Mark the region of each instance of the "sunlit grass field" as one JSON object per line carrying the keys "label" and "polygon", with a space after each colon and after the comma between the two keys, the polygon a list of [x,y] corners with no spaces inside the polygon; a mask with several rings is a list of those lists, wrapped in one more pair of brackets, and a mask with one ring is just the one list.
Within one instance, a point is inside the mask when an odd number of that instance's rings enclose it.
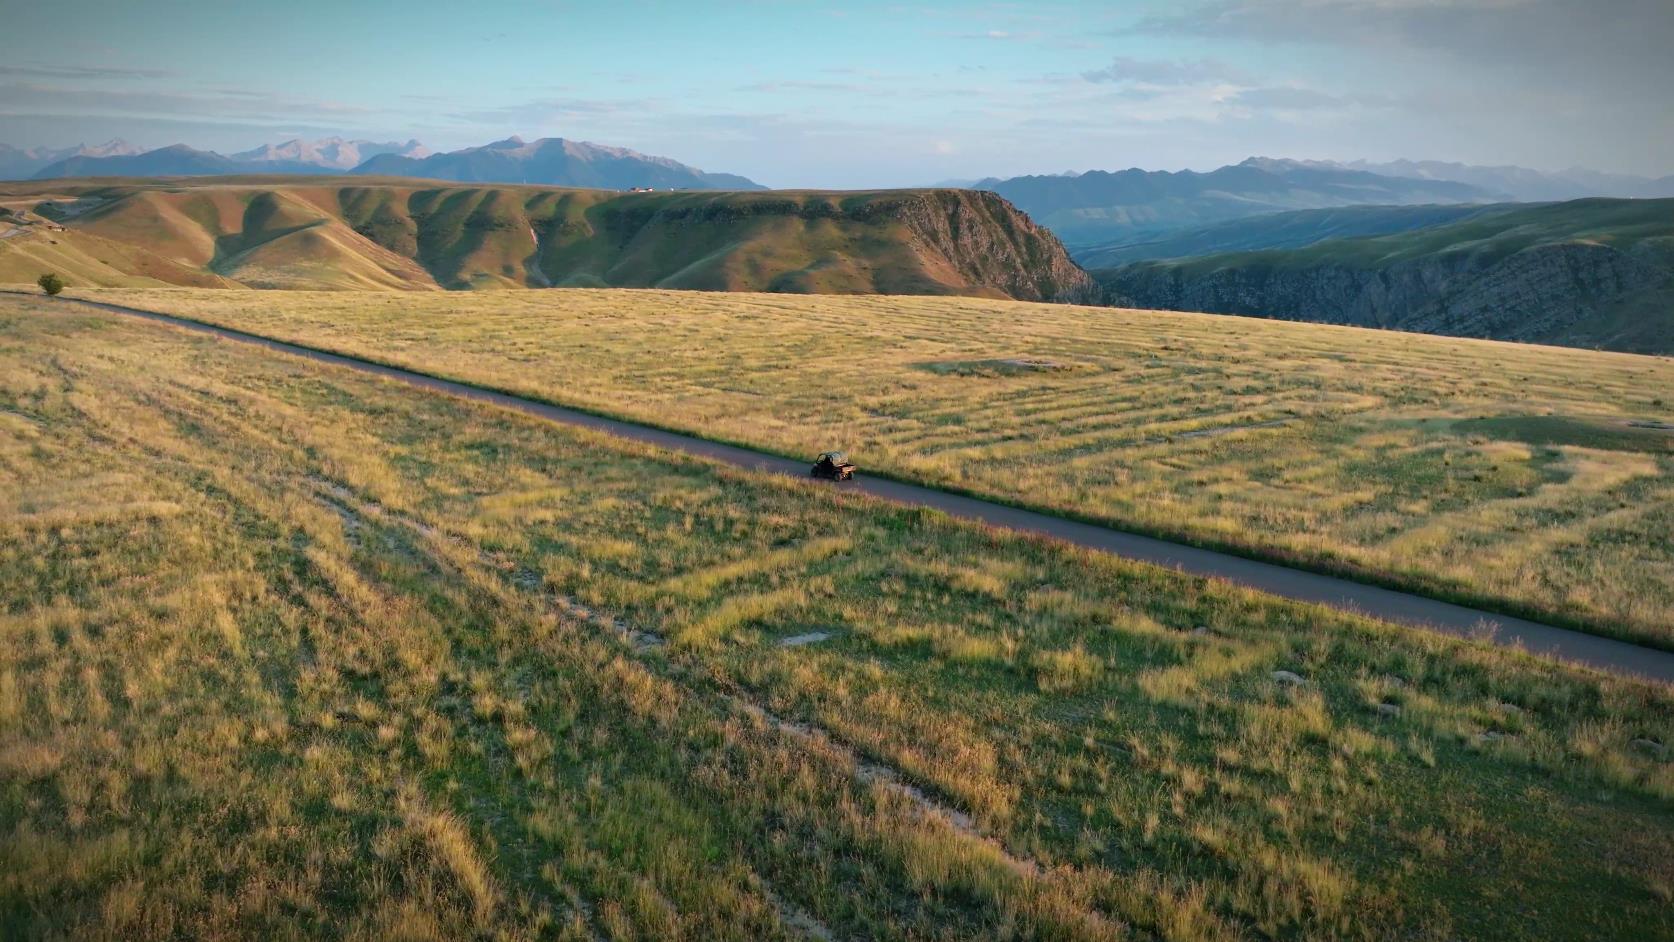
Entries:
{"label": "sunlit grass field", "polygon": [[866,472],[882,472],[1078,516],[1325,568],[1668,647],[1674,642],[1674,431],[1627,423],[1674,423],[1674,360],[1251,319],[957,299],[570,290],[527,294],[445,295],[111,290],[89,294],[425,370],[445,376],[796,455],[846,447]]}
{"label": "sunlit grass field", "polygon": [[693,939],[858,938],[1674,938],[1674,697],[1665,689],[1603,678],[1488,647],[1424,635],[783,479],[750,475],[226,342],[35,300],[4,297],[0,309],[0,933],[8,938]]}

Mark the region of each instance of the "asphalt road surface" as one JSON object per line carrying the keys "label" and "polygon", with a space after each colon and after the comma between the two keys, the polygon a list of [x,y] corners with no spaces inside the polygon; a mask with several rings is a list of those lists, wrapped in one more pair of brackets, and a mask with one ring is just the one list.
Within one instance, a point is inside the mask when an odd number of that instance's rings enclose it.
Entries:
{"label": "asphalt road surface", "polygon": [[[1039,534],[1082,546],[1204,577],[1216,578],[1293,600],[1320,604],[1438,633],[1477,638],[1617,674],[1674,683],[1674,653],[1331,576],[1090,524],[916,485],[863,475],[856,479],[831,486],[858,491],[890,501],[933,508],[957,517],[1011,530]],[[566,425],[587,428],[756,471],[806,477],[812,460],[794,460],[621,420],[604,417],[201,322],[108,303],[62,298],[58,301],[141,318],[384,377],[429,390],[501,406]]]}

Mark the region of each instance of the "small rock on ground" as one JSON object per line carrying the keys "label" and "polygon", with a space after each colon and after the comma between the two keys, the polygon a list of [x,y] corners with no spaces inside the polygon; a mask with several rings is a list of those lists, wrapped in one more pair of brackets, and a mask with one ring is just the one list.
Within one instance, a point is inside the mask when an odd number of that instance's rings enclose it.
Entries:
{"label": "small rock on ground", "polygon": [[1400,705],[1391,703],[1379,703],[1375,708],[1380,715],[1393,717],[1401,715],[1402,709]]}
{"label": "small rock on ground", "polygon": [[1308,681],[1300,675],[1287,670],[1279,670],[1272,673],[1272,678],[1277,682],[1288,685],[1295,686],[1305,685]]}
{"label": "small rock on ground", "polygon": [[1654,740],[1643,738],[1636,738],[1631,741],[1630,745],[1637,750],[1660,758],[1666,756],[1668,752],[1668,747]]}

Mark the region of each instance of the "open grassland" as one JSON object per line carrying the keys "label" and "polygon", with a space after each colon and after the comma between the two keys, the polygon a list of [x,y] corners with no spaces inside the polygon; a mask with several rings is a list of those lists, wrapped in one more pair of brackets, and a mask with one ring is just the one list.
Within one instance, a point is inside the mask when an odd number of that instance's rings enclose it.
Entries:
{"label": "open grassland", "polygon": [[1674,423],[1674,360],[1259,320],[957,299],[796,297],[632,291],[562,291],[513,296],[277,294],[162,290],[87,292],[94,296],[214,322],[511,391],[796,455],[847,447],[866,472],[881,472],[1092,519],[1308,564],[1664,646],[1674,641],[1674,430],[1628,423]]}
{"label": "open grassland", "polygon": [[1411,632],[790,481],[722,469],[315,364],[42,301],[0,297],[0,930],[4,938],[697,939],[854,938],[1674,938],[1674,699],[1667,689],[1602,678],[1501,650]]}

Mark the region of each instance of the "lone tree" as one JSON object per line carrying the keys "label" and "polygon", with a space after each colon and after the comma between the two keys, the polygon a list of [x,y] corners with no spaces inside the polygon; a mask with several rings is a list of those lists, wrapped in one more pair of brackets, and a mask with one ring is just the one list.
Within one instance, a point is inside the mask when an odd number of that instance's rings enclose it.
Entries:
{"label": "lone tree", "polygon": [[40,276],[37,283],[48,296],[56,296],[66,287],[65,282],[55,273],[47,273]]}

